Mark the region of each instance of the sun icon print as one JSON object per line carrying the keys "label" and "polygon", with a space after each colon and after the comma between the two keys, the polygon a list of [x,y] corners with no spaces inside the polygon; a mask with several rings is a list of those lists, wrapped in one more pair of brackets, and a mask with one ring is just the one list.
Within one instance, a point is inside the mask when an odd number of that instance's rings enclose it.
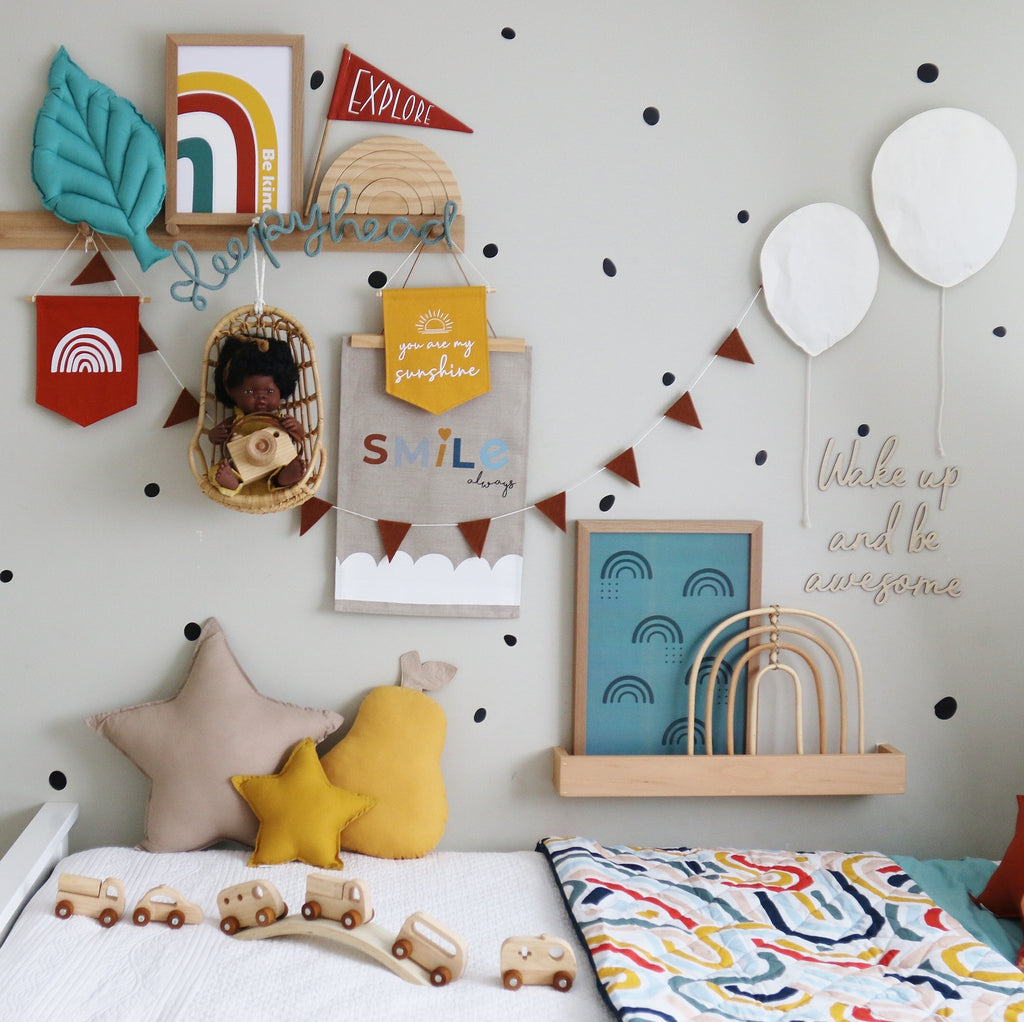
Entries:
{"label": "sun icon print", "polygon": [[446,334],[451,332],[453,328],[453,322],[450,315],[439,309],[425,311],[417,320],[416,329],[421,334]]}

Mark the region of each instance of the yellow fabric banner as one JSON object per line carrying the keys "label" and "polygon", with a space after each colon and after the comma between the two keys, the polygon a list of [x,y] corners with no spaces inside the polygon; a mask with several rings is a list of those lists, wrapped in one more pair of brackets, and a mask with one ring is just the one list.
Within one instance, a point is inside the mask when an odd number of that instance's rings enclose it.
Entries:
{"label": "yellow fabric banner", "polygon": [[427,288],[384,290],[382,294],[385,342],[386,393],[438,415],[490,390],[489,355],[486,310],[486,288],[480,287]]}

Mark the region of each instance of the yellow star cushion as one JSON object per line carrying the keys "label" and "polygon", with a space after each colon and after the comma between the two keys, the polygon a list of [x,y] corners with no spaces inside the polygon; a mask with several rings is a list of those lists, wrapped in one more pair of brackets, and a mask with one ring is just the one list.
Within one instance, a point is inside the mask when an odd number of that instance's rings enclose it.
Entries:
{"label": "yellow star cushion", "polygon": [[233,776],[231,781],[260,821],[254,850],[249,866],[278,864],[297,860],[318,868],[341,869],[341,833],[345,827],[372,807],[376,800],[372,797],[355,793],[336,786],[329,781],[322,767],[313,740],[305,739],[295,747],[281,772],[270,775]]}

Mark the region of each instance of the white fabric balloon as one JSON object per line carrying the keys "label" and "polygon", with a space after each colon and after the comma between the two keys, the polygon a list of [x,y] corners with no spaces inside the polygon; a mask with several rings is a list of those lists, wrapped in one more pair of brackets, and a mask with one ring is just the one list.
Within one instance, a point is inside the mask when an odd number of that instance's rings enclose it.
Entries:
{"label": "white fabric balloon", "polygon": [[955,286],[979,270],[995,255],[1005,239],[1016,206],[1017,168],[1014,155],[1004,135],[980,115],[957,108],[936,108],[912,117],[889,135],[878,151],[871,173],[875,210],[892,248],[904,263],[923,278],[942,287]]}
{"label": "white fabric balloon", "polygon": [[846,207],[832,203],[817,203],[800,208],[781,221],[770,234],[762,249],[760,259],[763,289],[769,312],[783,331],[810,356],[816,356],[852,332],[861,321],[873,302],[877,288],[879,265],[877,250],[870,232],[860,218]]}

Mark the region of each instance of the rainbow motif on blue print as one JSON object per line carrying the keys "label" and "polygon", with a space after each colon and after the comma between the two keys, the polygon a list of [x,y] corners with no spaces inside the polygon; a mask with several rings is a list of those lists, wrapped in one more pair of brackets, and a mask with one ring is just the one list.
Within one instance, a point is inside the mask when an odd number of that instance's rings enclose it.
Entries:
{"label": "rainbow motif on blue print", "polygon": [[[666,532],[616,534],[595,531],[589,535],[589,609],[587,648],[586,752],[593,755],[676,754],[686,751],[685,730],[692,726],[696,752],[705,750],[705,701],[710,663],[698,683],[695,719],[688,723],[688,678],[691,664],[705,636],[725,618],[747,609],[750,584],[750,535],[741,533]],[[713,732],[715,749],[725,750],[727,730],[725,704],[732,667],[725,665],[715,687]],[[745,671],[737,680],[735,733],[738,751],[742,751],[745,728]],[[643,695],[628,685],[623,679],[643,679]]]}

